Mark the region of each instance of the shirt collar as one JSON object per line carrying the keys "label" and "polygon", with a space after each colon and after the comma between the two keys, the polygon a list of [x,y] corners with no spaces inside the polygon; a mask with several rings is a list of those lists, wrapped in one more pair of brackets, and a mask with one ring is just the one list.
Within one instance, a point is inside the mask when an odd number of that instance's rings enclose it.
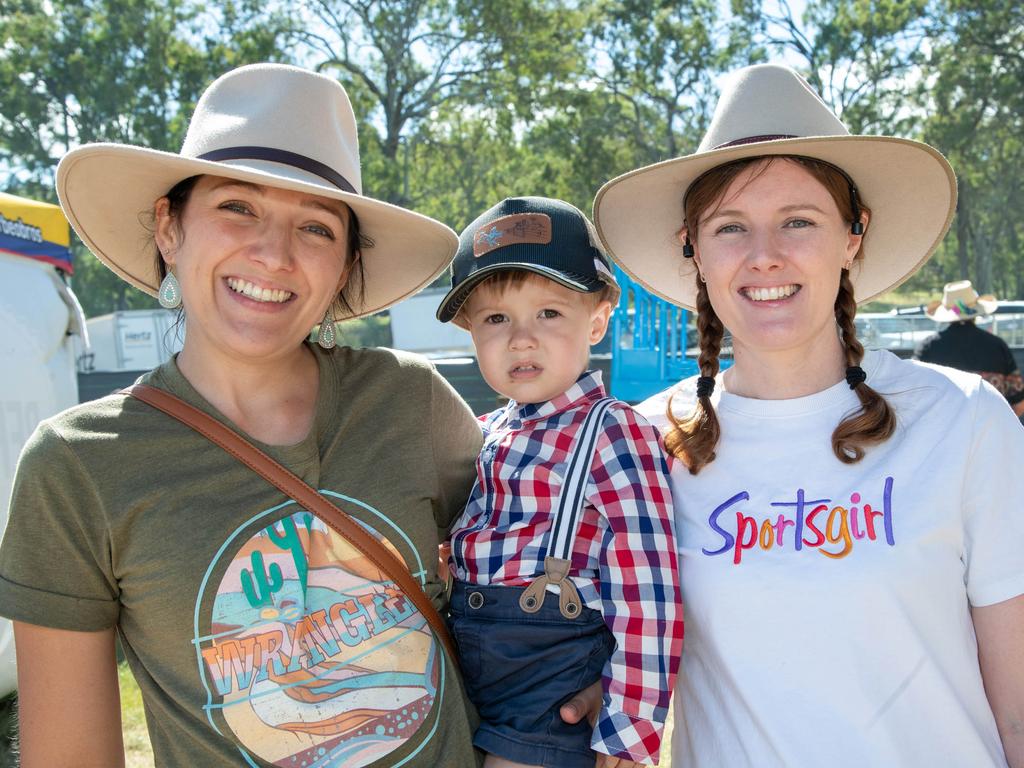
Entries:
{"label": "shirt collar", "polygon": [[589,401],[595,401],[606,396],[602,381],[602,373],[598,370],[588,370],[583,372],[573,385],[563,393],[550,400],[540,403],[520,404],[512,401],[507,405],[507,421],[517,420],[522,422],[542,419],[570,409]]}

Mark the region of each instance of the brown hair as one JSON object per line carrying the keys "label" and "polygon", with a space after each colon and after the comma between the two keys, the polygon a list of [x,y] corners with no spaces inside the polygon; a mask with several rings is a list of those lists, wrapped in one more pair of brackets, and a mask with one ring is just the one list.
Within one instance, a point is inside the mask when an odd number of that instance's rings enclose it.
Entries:
{"label": "brown hair", "polygon": [[[355,310],[352,305],[353,298],[360,307],[364,299],[364,271],[361,256],[362,250],[373,246],[373,241],[361,233],[358,218],[353,210],[349,207],[349,220],[347,230],[346,253],[346,264],[351,271],[348,278],[335,301],[350,314],[354,314]],[[180,230],[181,217],[196,184],[202,176],[196,175],[185,179],[174,185],[167,193],[169,214],[179,228],[179,233],[182,239],[185,233]],[[156,260],[158,273],[161,280],[166,277],[167,269],[161,251],[156,247]]]}
{"label": "brown hair", "polygon": [[[798,163],[826,188],[833,198],[842,216],[852,223],[853,202],[851,198],[849,180],[841,171],[827,163],[809,158],[793,156],[774,156],[743,159],[717,167],[700,177],[690,188],[685,197],[685,228],[691,241],[696,240],[700,219],[719,205],[730,183],[746,169],[761,163],[755,174],[760,175],[778,158]],[[866,447],[882,443],[893,434],[896,424],[895,413],[883,397],[862,381],[853,388],[861,403],[861,408],[843,419],[832,433],[832,451],[842,463],[852,464],[864,457]],[[699,397],[692,413],[686,419],[676,420],[670,397],[667,415],[673,427],[664,439],[667,450],[684,462],[694,476],[715,458],[715,451],[720,435],[720,426],[709,395]],[[711,304],[705,285],[696,273],[697,296],[696,300],[700,353],[699,359],[700,375],[714,378],[719,370],[719,355],[724,327]],[[847,269],[843,269],[834,309],[847,367],[860,365],[865,349],[856,337],[854,320],[856,309],[853,286]],[[870,215],[870,209],[858,196],[860,210]],[[863,258],[863,243],[854,256],[855,261]]]}
{"label": "brown hair", "polygon": [[[508,269],[498,271],[487,276],[474,286],[470,294],[484,287],[488,287],[498,293],[503,294],[510,290],[519,288],[531,279],[545,280],[549,279],[535,272],[523,269]],[[618,299],[619,290],[617,286],[603,282],[602,288],[598,291],[590,293],[581,293],[582,297],[592,302],[595,307],[603,301],[613,302]],[[464,312],[469,299],[468,295],[458,310],[452,321],[460,321],[456,324],[465,324]]]}

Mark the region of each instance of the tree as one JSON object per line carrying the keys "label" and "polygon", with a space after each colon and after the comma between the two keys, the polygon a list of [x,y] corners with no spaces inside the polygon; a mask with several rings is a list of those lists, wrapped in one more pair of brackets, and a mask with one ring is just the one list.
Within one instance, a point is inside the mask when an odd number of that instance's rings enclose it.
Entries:
{"label": "tree", "polygon": [[[405,148],[412,147],[415,171],[408,187],[419,208],[460,226],[506,195],[533,194],[560,197],[588,211],[597,188],[612,176],[636,166],[693,150],[703,132],[715,94],[714,80],[721,70],[747,60],[745,33],[737,17],[722,19],[714,2],[605,2],[590,8],[578,33],[588,54],[584,69],[575,75],[569,67],[558,78],[538,65],[519,70],[520,97],[508,99],[517,109],[499,100],[481,100],[454,112],[442,110],[435,120],[422,122]],[[490,74],[499,82],[510,74],[507,68]],[[451,98],[452,107],[467,96],[464,92]],[[510,92],[499,84],[499,93]]]}
{"label": "tree", "polygon": [[740,2],[733,3],[732,18],[723,18],[716,0],[608,0],[601,4],[594,26],[593,45],[599,56],[594,63],[594,76],[611,97],[623,104],[624,138],[636,151],[634,164],[650,163],[694,151],[708,124],[718,91],[716,81],[720,74],[760,58],[761,53],[753,43],[750,30],[756,17],[753,7]]}
{"label": "tree", "polygon": [[[0,167],[8,173],[3,187],[54,202],[53,177],[58,159],[71,148],[87,142],[113,141],[172,151],[179,149],[195,101],[208,83],[223,71],[248,61],[278,59],[280,20],[259,14],[256,3],[228,1],[217,7],[205,7],[186,0],[15,0],[4,5],[0,21],[0,36],[8,42],[0,49]],[[88,314],[141,306],[155,306],[153,300],[124,283],[90,257],[76,239],[74,247],[76,258],[76,284]]]}
{"label": "tree", "polygon": [[920,51],[927,36],[928,0],[810,0],[799,19],[787,0],[776,0],[777,10],[763,13],[763,42],[778,52],[796,54],[803,62],[802,68],[810,84],[836,112],[853,133],[882,133],[906,135],[915,129],[914,115],[907,100],[908,84],[919,73]]}
{"label": "tree", "polygon": [[924,137],[946,153],[957,172],[960,193],[957,218],[952,237],[956,247],[946,248],[943,276],[949,279],[971,278],[981,291],[997,291],[1004,296],[1024,296],[1024,276],[1019,265],[1024,234],[1024,181],[1024,35],[1024,7],[1007,0],[996,0],[980,5],[959,0],[944,0],[934,18],[931,51],[926,64],[930,75],[918,94],[927,116],[924,126]]}
{"label": "tree", "polygon": [[536,2],[446,2],[442,0],[305,0],[306,17],[301,19],[292,34],[308,49],[308,57],[318,71],[335,73],[350,92],[362,120],[360,140],[365,164],[376,187],[371,193],[393,202],[410,203],[404,196],[407,146],[420,126],[435,120],[443,110],[491,113],[495,110],[530,111],[545,82],[557,81],[575,68],[579,55],[578,15],[568,4]]}

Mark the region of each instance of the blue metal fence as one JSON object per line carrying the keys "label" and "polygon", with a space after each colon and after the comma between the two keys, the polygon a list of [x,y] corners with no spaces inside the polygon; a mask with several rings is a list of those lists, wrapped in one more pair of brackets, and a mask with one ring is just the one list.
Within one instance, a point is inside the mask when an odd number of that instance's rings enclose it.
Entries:
{"label": "blue metal fence", "polygon": [[[696,329],[688,326],[690,313],[664,300],[654,296],[616,267],[615,276],[622,290],[618,307],[613,315],[611,332],[612,350],[610,390],[614,396],[629,402],[639,402],[683,379],[699,373],[696,357],[687,357],[686,350],[697,346]],[[727,368],[731,361],[721,360],[721,368]]]}

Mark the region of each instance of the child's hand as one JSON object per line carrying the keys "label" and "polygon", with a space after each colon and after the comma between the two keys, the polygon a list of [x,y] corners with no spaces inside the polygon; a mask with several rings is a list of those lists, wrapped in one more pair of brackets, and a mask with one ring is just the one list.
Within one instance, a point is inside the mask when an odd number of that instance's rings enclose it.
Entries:
{"label": "child's hand", "polygon": [[600,713],[602,702],[602,684],[599,680],[579,692],[571,699],[560,707],[560,716],[564,722],[574,724],[586,719],[594,727]]}
{"label": "child's hand", "polygon": [[636,762],[626,759],[607,755],[599,753],[596,763],[596,768],[648,768],[642,763]]}

